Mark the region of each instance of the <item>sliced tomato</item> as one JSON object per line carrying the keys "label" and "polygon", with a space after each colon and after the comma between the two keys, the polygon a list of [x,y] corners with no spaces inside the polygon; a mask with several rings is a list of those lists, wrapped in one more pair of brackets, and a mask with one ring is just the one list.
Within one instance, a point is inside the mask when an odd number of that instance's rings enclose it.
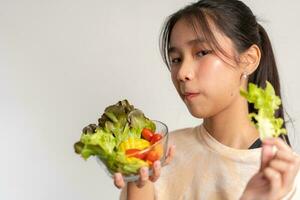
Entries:
{"label": "sliced tomato", "polygon": [[152,149],[155,151],[156,151],[160,158],[163,154],[163,145],[161,144],[156,144],[154,148]]}
{"label": "sliced tomato", "polygon": [[149,151],[147,155],[146,160],[152,162],[152,163],[159,159],[159,155],[156,151],[150,150],[152,151]]}
{"label": "sliced tomato", "polygon": [[145,158],[147,154],[144,152],[141,151],[143,150],[135,149],[130,149],[126,150],[126,155],[128,155],[130,157],[135,157],[141,159],[145,159]]}
{"label": "sliced tomato", "polygon": [[150,167],[151,165],[152,167],[153,163],[151,161],[147,160],[146,161]]}
{"label": "sliced tomato", "polygon": [[150,142],[151,141],[154,134],[152,131],[146,128],[145,127],[142,131],[142,137],[148,141]]}
{"label": "sliced tomato", "polygon": [[154,134],[152,138],[150,143],[153,144],[154,144],[160,140],[162,139],[162,135],[157,133],[155,134]]}

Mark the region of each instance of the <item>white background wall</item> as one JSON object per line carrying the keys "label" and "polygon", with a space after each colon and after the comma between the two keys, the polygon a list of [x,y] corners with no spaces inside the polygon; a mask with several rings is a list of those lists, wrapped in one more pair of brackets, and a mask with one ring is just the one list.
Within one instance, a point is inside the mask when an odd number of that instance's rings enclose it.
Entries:
{"label": "white background wall", "polygon": [[[177,0],[152,1],[130,0],[125,1],[77,0],[44,1],[30,0],[0,0],[0,132],[1,136],[0,149],[0,200],[82,200],[117,199],[119,192],[108,177],[93,159],[85,162],[73,152],[73,144],[79,137],[83,126],[96,121],[106,106],[126,98],[152,118],[164,121],[171,130],[182,127],[197,125],[199,121],[190,117],[184,105],[180,100],[172,86],[167,68],[163,65],[158,48],[158,35],[165,17],[191,1]],[[299,96],[300,86],[298,82],[299,74],[300,30],[298,20],[300,16],[300,2],[295,0],[283,1],[266,0],[262,1],[245,1],[253,10],[257,16],[266,20],[263,24],[268,30],[274,46],[282,79],[285,105],[287,110],[295,121],[295,130],[290,137],[297,146],[297,130],[299,130],[300,109]]]}

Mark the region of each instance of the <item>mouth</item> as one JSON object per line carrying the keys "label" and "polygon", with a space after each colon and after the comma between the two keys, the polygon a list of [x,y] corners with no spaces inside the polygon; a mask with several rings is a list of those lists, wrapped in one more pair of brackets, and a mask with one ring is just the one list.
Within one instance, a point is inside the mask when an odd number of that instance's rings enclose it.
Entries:
{"label": "mouth", "polygon": [[189,92],[185,92],[183,95],[185,100],[191,101],[189,100],[191,100],[199,95],[199,93]]}

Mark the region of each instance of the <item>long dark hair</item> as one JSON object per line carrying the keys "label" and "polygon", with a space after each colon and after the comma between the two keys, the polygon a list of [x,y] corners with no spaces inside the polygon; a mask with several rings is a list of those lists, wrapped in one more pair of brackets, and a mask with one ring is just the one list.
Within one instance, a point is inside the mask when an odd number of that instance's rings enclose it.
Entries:
{"label": "long dark hair", "polygon": [[[163,59],[170,70],[170,67],[168,51],[170,40],[171,31],[178,20],[185,19],[196,32],[200,30],[209,45],[213,49],[220,51],[223,55],[228,55],[217,42],[207,20],[210,19],[218,29],[231,39],[238,53],[242,53],[255,44],[260,48],[261,54],[261,59],[258,67],[255,72],[249,76],[249,81],[259,86],[264,88],[267,80],[273,85],[277,95],[281,98],[280,86],[280,82],[275,58],[270,40],[264,28],[258,23],[256,18],[250,9],[242,2],[238,0],[201,0],[187,6],[168,17],[163,27],[160,37],[160,48]],[[281,105],[275,113],[275,117],[281,117],[284,121],[283,127],[286,128],[283,105]],[[249,112],[257,112],[257,111],[252,104],[248,104]],[[290,145],[287,135],[281,135],[280,137]]]}

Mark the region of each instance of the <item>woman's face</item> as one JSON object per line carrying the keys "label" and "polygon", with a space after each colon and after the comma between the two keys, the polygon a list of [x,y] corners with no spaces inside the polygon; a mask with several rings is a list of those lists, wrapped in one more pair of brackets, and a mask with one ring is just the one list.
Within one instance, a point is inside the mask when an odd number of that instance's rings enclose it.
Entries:
{"label": "woman's face", "polygon": [[[242,73],[236,63],[224,56],[220,53],[212,51],[208,44],[202,41],[201,36],[197,35],[192,27],[182,19],[176,23],[171,32],[169,54],[171,73],[173,83],[177,90],[180,96],[187,106],[192,115],[199,118],[206,118],[211,117],[226,109],[239,98],[241,98],[239,92],[241,86],[240,79]],[[217,41],[220,45],[229,55],[234,56],[235,52],[231,40],[227,37],[218,32],[216,28],[211,27]]]}

